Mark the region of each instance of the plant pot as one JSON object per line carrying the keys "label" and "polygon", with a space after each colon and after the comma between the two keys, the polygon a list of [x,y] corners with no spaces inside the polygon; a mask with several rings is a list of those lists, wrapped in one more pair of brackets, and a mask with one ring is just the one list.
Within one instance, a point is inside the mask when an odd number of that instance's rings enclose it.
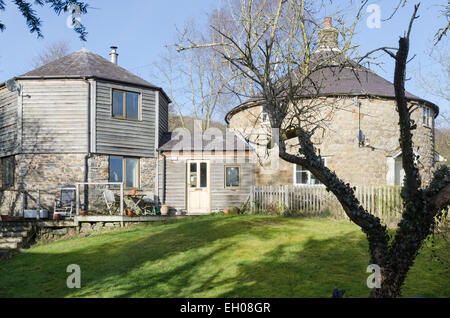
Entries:
{"label": "plant pot", "polygon": [[167,205],[163,205],[161,208],[161,215],[168,215],[169,211],[169,207]]}
{"label": "plant pot", "polygon": [[131,195],[134,196],[136,195],[136,190],[134,189],[132,190],[131,191]]}
{"label": "plant pot", "polygon": [[240,209],[238,207],[234,207],[232,208],[231,209],[230,214],[238,214],[240,213]]}
{"label": "plant pot", "polygon": [[80,210],[80,215],[82,216],[86,216],[87,215],[87,211],[85,210]]}
{"label": "plant pot", "polygon": [[54,214],[53,217],[54,220],[59,220],[60,218],[60,214]]}
{"label": "plant pot", "polygon": [[224,213],[227,214],[229,214],[229,209],[224,209]]}
{"label": "plant pot", "polygon": [[133,216],[133,210],[132,209],[128,209],[127,211],[127,215],[129,216]]}
{"label": "plant pot", "polygon": [[8,215],[1,215],[1,220],[6,222],[8,219]]}

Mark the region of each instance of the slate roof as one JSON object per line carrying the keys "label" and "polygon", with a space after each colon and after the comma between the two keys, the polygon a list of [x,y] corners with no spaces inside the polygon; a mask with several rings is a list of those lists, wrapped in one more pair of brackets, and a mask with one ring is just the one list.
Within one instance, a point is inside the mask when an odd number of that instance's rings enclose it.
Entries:
{"label": "slate roof", "polygon": [[123,68],[98,55],[84,48],[80,50],[56,60],[15,78],[16,79],[59,78],[83,78],[81,77],[100,79],[151,88],[159,90],[170,100],[161,88],[137,76]]}
{"label": "slate roof", "polygon": [[[395,91],[393,83],[385,79],[363,66],[349,59],[344,57],[339,53],[315,53],[311,63],[313,67],[322,61],[326,61],[314,72],[309,77],[309,78],[298,93],[297,98],[304,98],[322,96],[326,97],[339,96],[350,96],[381,97],[395,99]],[[228,124],[230,117],[241,110],[259,105],[260,98],[256,96],[228,112],[225,119]],[[422,102],[433,108],[438,112],[439,108],[434,104],[410,93],[406,91],[405,93],[408,100]],[[293,76],[298,76],[300,67],[293,71]],[[286,78],[282,78],[279,82],[286,82]],[[333,54],[332,59],[328,54]]]}
{"label": "slate roof", "polygon": [[234,132],[228,131],[227,134],[217,131],[219,137],[215,137],[214,134],[209,134],[207,130],[203,135],[199,135],[197,140],[194,137],[195,135],[186,129],[174,131],[165,134],[162,139],[162,145],[159,149],[159,151],[212,151],[212,150],[219,151],[249,151],[254,150],[246,142],[237,136]]}

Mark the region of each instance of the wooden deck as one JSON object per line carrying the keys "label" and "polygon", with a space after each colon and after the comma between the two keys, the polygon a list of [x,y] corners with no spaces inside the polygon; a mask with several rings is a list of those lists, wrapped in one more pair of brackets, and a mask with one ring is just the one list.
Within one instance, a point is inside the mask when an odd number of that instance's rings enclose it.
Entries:
{"label": "wooden deck", "polygon": [[72,227],[76,227],[80,226],[80,223],[91,223],[102,222],[106,223],[117,222],[134,222],[132,223],[149,222],[162,221],[172,219],[178,219],[186,217],[190,215],[186,215],[174,216],[176,215],[166,216],[159,215],[153,216],[129,216],[107,215],[105,216],[76,216],[72,218],[67,218],[63,220],[35,219],[26,219],[17,217],[11,218],[2,222],[13,223],[31,223],[41,227],[52,228]]}

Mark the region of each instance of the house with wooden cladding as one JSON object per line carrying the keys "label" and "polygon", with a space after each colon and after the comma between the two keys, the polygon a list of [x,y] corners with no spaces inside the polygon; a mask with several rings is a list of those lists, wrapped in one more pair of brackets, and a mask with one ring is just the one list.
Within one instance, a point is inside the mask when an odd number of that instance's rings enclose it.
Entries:
{"label": "house with wooden cladding", "polygon": [[[399,143],[399,130],[394,88],[393,84],[370,70],[347,58],[338,45],[338,30],[332,27],[331,18],[327,18],[319,35],[318,47],[311,59],[312,63],[321,64],[310,77],[312,84],[306,83],[298,95],[298,102],[307,105],[316,104],[333,114],[319,134],[313,135],[313,140],[326,166],[336,173],[339,177],[353,185],[402,185],[404,174]],[[309,171],[301,166],[289,163],[279,158],[276,148],[269,150],[257,139],[271,128],[268,115],[264,109],[264,105],[256,96],[228,112],[225,119],[229,128],[234,130],[243,138],[252,142],[258,157],[255,168],[255,185],[312,185],[321,183]],[[426,183],[430,179],[440,156],[434,150],[434,120],[440,111],[438,106],[406,91],[406,96],[412,111],[411,117],[414,121],[413,140],[418,165],[422,178]],[[298,142],[293,138],[286,142],[293,153],[298,151]]]}
{"label": "house with wooden cladding", "polygon": [[[21,190],[31,191],[39,189],[44,207],[50,209],[58,188],[80,182],[124,182],[126,189],[136,189],[154,194],[158,147],[160,138],[168,129],[168,105],[170,101],[164,90],[140,78],[117,65],[117,51],[113,46],[110,61],[86,49],[71,54],[4,83],[0,85],[0,153],[2,169],[2,210],[12,209],[17,214],[22,204]],[[101,198],[101,194],[92,189],[88,195]]]}
{"label": "house with wooden cladding", "polygon": [[[206,148],[188,145],[178,152],[178,133],[168,133],[168,107],[170,100],[164,90],[142,79],[117,65],[117,47],[112,47],[109,60],[85,49],[80,50],[4,83],[0,84],[0,147],[1,177],[0,206],[1,212],[13,215],[21,215],[26,199],[22,195],[24,190],[35,195],[38,189],[42,206],[51,211],[55,197],[60,188],[82,182],[96,183],[123,182],[126,194],[134,190],[151,198],[159,205],[166,204],[175,209],[193,213],[208,213],[214,210],[238,206],[247,199],[253,180],[253,166],[248,160],[251,150],[234,136],[228,139],[242,144],[223,147],[222,143],[205,144]],[[106,188],[90,186],[81,201],[87,204],[89,210],[106,208],[102,193]],[[238,162],[236,154],[241,154],[248,161]],[[193,141],[193,137],[186,138]]]}

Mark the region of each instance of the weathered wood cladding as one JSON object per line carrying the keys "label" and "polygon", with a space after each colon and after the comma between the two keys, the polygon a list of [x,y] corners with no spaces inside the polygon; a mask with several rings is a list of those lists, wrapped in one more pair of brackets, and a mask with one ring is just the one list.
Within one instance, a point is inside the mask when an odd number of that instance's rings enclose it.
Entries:
{"label": "weathered wood cladding", "polygon": [[[185,153],[181,156],[172,156],[171,153],[165,153],[166,158],[164,166],[162,157],[160,157],[159,186],[160,201],[163,199],[163,189],[165,192],[165,203],[172,208],[184,210],[187,210],[186,185],[186,181],[187,161],[199,159],[210,161],[210,180],[211,202],[211,210],[221,210],[235,206],[239,207],[245,204],[250,194],[251,188],[254,183],[254,165],[251,154],[247,152],[221,152],[214,154],[210,154],[198,152],[193,152],[189,154]],[[240,187],[236,189],[229,189],[225,188],[225,166],[240,166]],[[166,185],[164,190],[163,182]],[[165,173],[165,178],[162,174]],[[238,157],[235,157],[237,153]]]}
{"label": "weathered wood cladding", "polygon": [[[157,94],[159,94],[159,139],[160,141],[163,135],[163,134],[168,132],[169,128],[169,121],[168,102],[167,100],[162,93],[158,91]],[[160,146],[159,144],[158,147]]]}
{"label": "weathered wood cladding", "polygon": [[18,93],[9,91],[5,86],[0,89],[0,157],[6,156],[14,153],[17,149],[17,131],[18,109]]}
{"label": "weathered wood cladding", "polygon": [[87,151],[87,105],[89,85],[83,80],[70,79],[40,80],[21,80],[22,87],[23,127],[22,151],[25,153],[79,153]]}
{"label": "weathered wood cladding", "polygon": [[[96,117],[96,152],[98,153],[144,157],[155,157],[154,143],[155,133],[155,94],[154,90],[139,88],[131,86],[126,86],[103,82],[97,82],[96,87],[96,100],[97,104]],[[140,93],[140,120],[131,120],[112,118],[112,90],[115,89]]]}

